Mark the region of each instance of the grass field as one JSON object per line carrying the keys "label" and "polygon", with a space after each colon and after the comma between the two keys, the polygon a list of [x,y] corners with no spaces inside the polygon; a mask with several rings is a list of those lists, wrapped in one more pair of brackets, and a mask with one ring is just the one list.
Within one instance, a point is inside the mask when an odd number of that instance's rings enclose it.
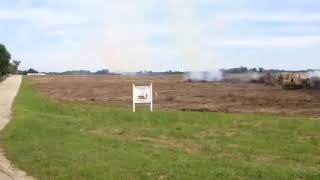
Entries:
{"label": "grass field", "polygon": [[1,145],[6,151],[7,157],[16,165],[39,179],[155,179],[316,179],[320,179],[320,119],[304,117],[282,117],[267,115],[186,112],[157,112],[153,113],[145,112],[132,113],[125,109],[110,108],[92,105],[56,102],[39,95],[25,78],[17,97],[14,108],[15,118],[1,134]]}

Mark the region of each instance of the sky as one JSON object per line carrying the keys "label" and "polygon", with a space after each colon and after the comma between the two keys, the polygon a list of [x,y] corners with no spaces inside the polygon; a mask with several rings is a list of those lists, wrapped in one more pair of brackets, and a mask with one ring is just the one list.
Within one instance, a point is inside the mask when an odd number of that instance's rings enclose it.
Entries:
{"label": "sky", "polygon": [[207,70],[242,66],[292,70],[309,69],[319,69],[320,31],[320,0],[192,0],[48,0],[0,0],[0,43],[5,44],[11,53],[13,58],[22,61],[21,69],[33,68],[46,72],[84,69],[94,71],[101,69],[109,69],[114,72],[123,71],[138,71],[143,70],[162,71],[171,70],[190,71]]}

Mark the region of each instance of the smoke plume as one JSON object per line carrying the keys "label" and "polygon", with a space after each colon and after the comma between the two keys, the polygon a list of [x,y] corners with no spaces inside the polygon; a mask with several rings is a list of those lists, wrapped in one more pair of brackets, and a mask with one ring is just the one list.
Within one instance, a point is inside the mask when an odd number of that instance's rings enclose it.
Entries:
{"label": "smoke plume", "polygon": [[[207,46],[203,28],[196,19],[197,14],[194,10],[194,3],[197,1],[189,0],[185,1],[177,0],[164,0],[160,2],[152,0],[148,1],[143,0],[131,1],[120,0],[122,1],[107,1],[113,4],[111,10],[106,10],[108,19],[104,27],[101,27],[101,32],[97,32],[96,43],[89,43],[94,44],[92,49],[96,49],[98,58],[102,60],[106,67],[114,71],[122,72],[148,70],[160,71],[173,69],[171,70],[192,71],[209,71],[209,79],[217,74],[216,70],[212,71],[210,69],[217,69],[212,52]],[[166,10],[165,21],[149,23],[146,12],[151,7],[156,7],[161,5],[162,11]],[[167,39],[159,45],[153,39]]]}
{"label": "smoke plume", "polygon": [[199,72],[201,71],[194,72],[190,72],[185,74],[185,78],[186,80],[197,81],[221,81],[223,78],[223,73],[219,70],[213,70],[211,71]]}
{"label": "smoke plume", "polygon": [[307,74],[309,78],[320,78],[320,71],[309,71]]}

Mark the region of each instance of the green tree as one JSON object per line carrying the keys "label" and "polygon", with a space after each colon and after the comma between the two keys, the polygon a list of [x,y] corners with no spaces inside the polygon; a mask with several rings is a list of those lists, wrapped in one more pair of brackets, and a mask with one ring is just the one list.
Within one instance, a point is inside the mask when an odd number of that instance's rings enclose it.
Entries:
{"label": "green tree", "polygon": [[19,67],[19,66],[21,63],[21,61],[15,60],[13,60],[13,64],[17,67]]}
{"label": "green tree", "polygon": [[264,72],[264,68],[262,68],[260,67],[258,71],[261,73]]}
{"label": "green tree", "polygon": [[14,59],[12,63],[9,63],[7,70],[8,73],[11,74],[17,74],[18,72],[18,68],[21,62],[16,60],[15,61]]}
{"label": "green tree", "polygon": [[15,74],[16,70],[16,66],[14,64],[10,63],[9,64],[7,68],[7,74]]}
{"label": "green tree", "polygon": [[8,73],[8,69],[11,57],[10,53],[7,51],[6,47],[2,44],[0,44],[0,76],[3,76],[7,74]]}
{"label": "green tree", "polygon": [[104,70],[100,70],[95,73],[97,74],[101,74],[99,75],[104,74],[109,74],[110,71],[107,69],[102,69]]}

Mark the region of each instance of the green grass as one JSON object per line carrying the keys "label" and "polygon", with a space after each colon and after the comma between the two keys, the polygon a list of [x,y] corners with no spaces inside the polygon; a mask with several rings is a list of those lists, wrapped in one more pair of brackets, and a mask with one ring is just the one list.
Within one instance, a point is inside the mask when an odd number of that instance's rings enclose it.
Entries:
{"label": "green grass", "polygon": [[320,179],[320,119],[297,117],[283,117],[268,115],[183,112],[143,112],[131,113],[128,109],[110,108],[101,106],[53,102],[38,94],[25,78],[16,100],[14,109],[15,117],[1,134],[0,143],[5,150],[8,158],[16,165],[39,179],[129,179],[268,179]]}

